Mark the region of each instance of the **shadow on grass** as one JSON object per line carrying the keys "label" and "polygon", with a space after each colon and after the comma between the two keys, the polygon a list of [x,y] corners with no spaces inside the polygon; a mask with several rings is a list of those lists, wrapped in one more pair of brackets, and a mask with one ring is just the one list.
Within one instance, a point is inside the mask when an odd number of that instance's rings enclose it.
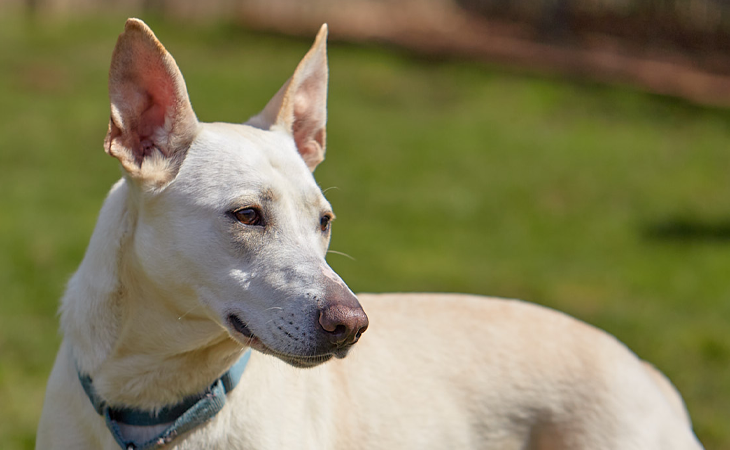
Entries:
{"label": "shadow on grass", "polygon": [[642,230],[642,234],[646,239],[654,241],[681,242],[726,242],[730,243],[730,218],[711,220],[698,218],[680,217],[669,218],[646,225]]}

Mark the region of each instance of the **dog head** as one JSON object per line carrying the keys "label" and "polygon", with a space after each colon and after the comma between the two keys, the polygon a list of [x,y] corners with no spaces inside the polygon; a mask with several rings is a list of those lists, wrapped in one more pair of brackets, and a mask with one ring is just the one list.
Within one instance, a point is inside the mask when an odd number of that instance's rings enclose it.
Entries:
{"label": "dog head", "polygon": [[299,367],[312,366],[334,357],[343,357],[368,326],[368,320],[356,297],[325,261],[334,214],[311,174],[324,158],[327,84],[326,25],[321,28],[314,44],[290,78],[259,114],[244,124],[200,123],[194,114],[180,70],[174,60],[142,21],[129,19],[113,53],[110,75],[111,118],[105,144],[106,152],[119,160],[129,184],[135,219],[131,245],[134,264],[146,278],[151,290],[181,309],[202,306],[208,317],[222,325],[234,339]]}

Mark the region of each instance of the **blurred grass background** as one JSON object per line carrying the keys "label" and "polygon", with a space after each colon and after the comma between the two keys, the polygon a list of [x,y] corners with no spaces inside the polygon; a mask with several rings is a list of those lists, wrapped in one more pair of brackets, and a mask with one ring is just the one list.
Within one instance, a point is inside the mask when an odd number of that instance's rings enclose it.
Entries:
{"label": "blurred grass background", "polygon": [[[328,260],[355,291],[454,291],[522,298],[566,312],[610,332],[669,376],[685,397],[697,434],[708,449],[730,449],[730,217],[730,112],[630,90],[558,78],[516,73],[496,66],[449,59],[434,60],[382,47],[336,43],[330,46],[331,71],[327,160],[315,173],[337,213],[332,249],[350,254],[354,260],[332,253]],[[32,448],[45,385],[59,342],[56,308],[65,283],[82,258],[104,196],[121,173],[115,161],[104,154],[102,144],[108,120],[107,73],[111,51],[125,19],[118,17],[57,23],[25,21],[22,16],[0,16],[0,402],[0,443],[8,450]],[[292,72],[312,41],[251,32],[231,25],[185,25],[145,18],[175,57],[186,78],[194,108],[202,121],[244,121],[258,111]]]}

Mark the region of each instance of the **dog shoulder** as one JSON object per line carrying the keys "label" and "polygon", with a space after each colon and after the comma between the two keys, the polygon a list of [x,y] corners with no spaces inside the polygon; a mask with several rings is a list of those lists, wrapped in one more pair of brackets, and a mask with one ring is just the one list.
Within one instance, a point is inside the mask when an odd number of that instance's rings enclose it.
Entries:
{"label": "dog shoulder", "polygon": [[[44,405],[39,424],[36,439],[36,449],[40,450],[94,448],[112,448],[113,441],[110,435],[107,439],[98,434],[98,430],[105,430],[103,423],[103,418],[96,413],[81,387],[68,343],[63,342],[59,351],[46,390]],[[101,426],[93,426],[94,422]]]}

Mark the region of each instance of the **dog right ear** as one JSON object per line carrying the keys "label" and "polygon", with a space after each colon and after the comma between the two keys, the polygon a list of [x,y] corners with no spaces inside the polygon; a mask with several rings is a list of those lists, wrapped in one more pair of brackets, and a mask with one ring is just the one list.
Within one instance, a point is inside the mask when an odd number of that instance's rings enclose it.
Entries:
{"label": "dog right ear", "polygon": [[298,152],[312,172],[325,157],[325,133],[327,114],[327,97],[328,73],[326,44],[328,29],[326,23],[320,28],[314,43],[297,67],[293,75],[269,102],[261,113],[248,120],[247,124],[266,130],[276,127],[285,131],[293,137]]}
{"label": "dog right ear", "polygon": [[119,160],[122,166],[131,178],[153,187],[162,187],[175,177],[184,158],[187,149],[198,132],[199,124],[191,106],[183,77],[176,63],[145,23],[137,19],[127,19],[124,31],[119,37],[113,53],[109,77],[109,90],[111,105],[111,114],[108,132],[104,144],[106,152]]}

